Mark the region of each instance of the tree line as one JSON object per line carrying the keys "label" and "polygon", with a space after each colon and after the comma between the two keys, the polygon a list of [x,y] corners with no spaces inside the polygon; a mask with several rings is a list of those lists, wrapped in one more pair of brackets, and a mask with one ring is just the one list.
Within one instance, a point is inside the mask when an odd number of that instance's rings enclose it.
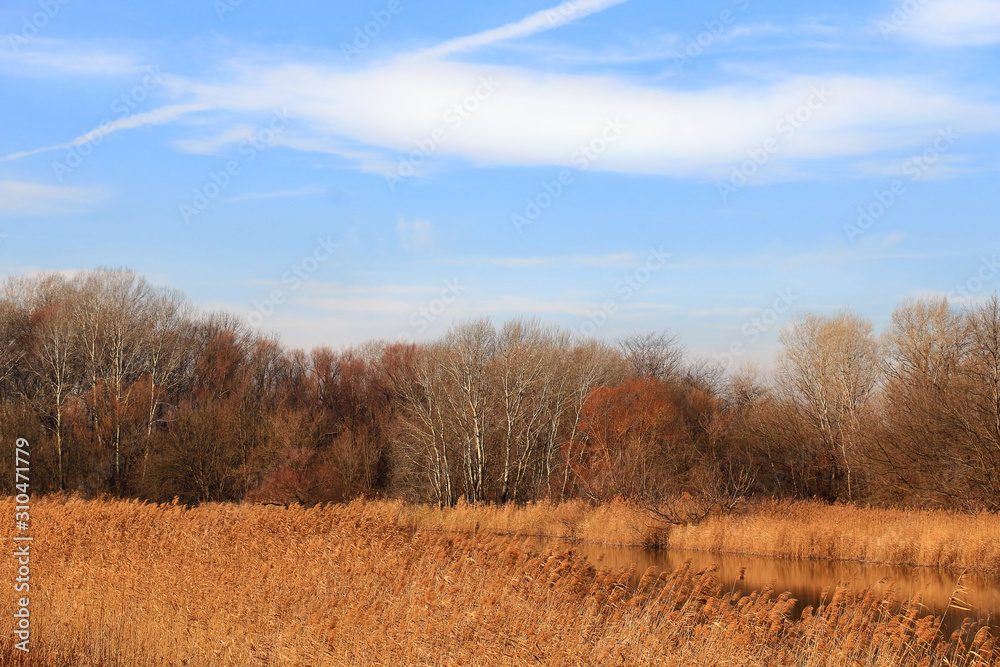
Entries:
{"label": "tree line", "polygon": [[582,338],[532,318],[495,324],[485,318],[457,323],[441,338],[417,345],[374,340],[350,349],[291,350],[229,313],[199,313],[180,292],[151,284],[133,271],[101,270],[71,274],[52,273],[6,279],[0,294],[0,434],[7,443],[23,437],[32,442],[33,490],[188,502],[248,500],[307,504],[381,495],[441,504],[624,497],[647,504],[672,522],[691,520],[754,496],[998,510],[1000,503],[1000,302],[997,297],[960,309],[942,297],[903,301],[880,335],[871,322],[849,311],[797,314],[783,329],[773,371],[744,368],[730,372],[709,361],[689,357],[668,331],[634,335],[612,342]]}

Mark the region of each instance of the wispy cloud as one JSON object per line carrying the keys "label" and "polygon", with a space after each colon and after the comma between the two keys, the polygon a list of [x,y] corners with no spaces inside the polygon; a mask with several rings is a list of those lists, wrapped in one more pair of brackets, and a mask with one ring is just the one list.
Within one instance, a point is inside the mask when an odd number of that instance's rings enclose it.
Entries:
{"label": "wispy cloud", "polygon": [[[292,100],[296,141],[302,149],[334,139],[382,150],[409,153],[438,128],[447,128],[447,140],[436,146],[435,160],[460,158],[481,165],[573,165],[578,150],[597,138],[609,119],[619,119],[627,129],[590,168],[607,171],[715,178],[778,132],[777,122],[800,110],[815,88],[829,89],[830,100],[795,131],[794,141],[786,141],[768,169],[773,174],[783,173],[777,165],[786,164],[784,172],[799,178],[808,173],[802,162],[841,158],[861,158],[920,146],[929,129],[952,124],[961,132],[994,131],[1000,127],[1000,106],[956,97],[932,81],[854,76],[787,78],[781,81],[683,91],[607,77],[545,73],[522,68],[481,66],[406,58],[353,73],[300,64],[268,67],[241,75],[227,83],[180,82],[196,100],[184,109],[214,109],[230,119],[232,112],[259,115]],[[442,112],[471,95],[485,75],[500,84],[500,90],[458,127],[448,126]]]}
{"label": "wispy cloud", "polygon": [[[928,132],[951,124],[960,134],[1000,131],[1000,104],[952,91],[947,83],[927,78],[851,75],[798,76],[780,75],[733,84],[684,89],[662,82],[643,82],[621,76],[551,72],[537,66],[501,66],[447,61],[446,56],[550,29],[617,5],[624,0],[581,0],[540,12],[499,28],[445,42],[438,47],[353,69],[299,61],[287,56],[231,63],[210,78],[170,77],[169,90],[178,102],[125,119],[62,144],[7,155],[1,161],[78,145],[103,132],[176,121],[199,111],[203,137],[181,140],[176,146],[187,151],[212,154],[242,140],[255,121],[287,105],[294,122],[274,143],[298,150],[338,155],[363,172],[386,172],[436,132],[445,133],[421,171],[457,162],[479,166],[577,166],[581,150],[598,141],[609,120],[620,125],[622,132],[599,158],[585,161],[591,170],[712,180],[726,178],[733,167],[780,133],[780,121],[805,110],[808,120],[785,125],[795,136],[781,137],[780,147],[753,183],[827,176],[832,167],[849,174],[851,164],[922,148]],[[455,123],[447,111],[473,97],[487,80],[499,89]],[[802,106],[820,89],[829,91],[829,99],[816,110]],[[950,5],[978,2],[994,6],[999,0],[936,0]]]}
{"label": "wispy cloud", "polygon": [[441,285],[400,284],[380,285],[349,285],[337,283],[320,281],[314,281],[305,286],[303,292],[319,296],[339,296],[388,295],[392,296],[405,295],[427,295],[439,293],[441,289]]}
{"label": "wispy cloud", "polygon": [[255,133],[255,128],[248,123],[240,123],[235,126],[205,137],[181,139],[174,142],[174,146],[184,152],[205,155],[216,155],[223,149],[246,140]]}
{"label": "wispy cloud", "polygon": [[15,180],[0,180],[0,215],[35,215],[64,212],[99,203],[107,199],[111,195],[101,188],[74,186],[55,186]]}
{"label": "wispy cloud", "polygon": [[798,268],[833,267],[898,260],[921,260],[961,256],[956,253],[941,251],[917,251],[891,250],[906,237],[896,231],[883,236],[871,235],[870,239],[854,248],[832,247],[814,251],[800,252],[774,252],[735,256],[677,256],[671,263],[670,270],[675,271],[699,271],[727,269],[771,269],[778,267],[785,269]]}
{"label": "wispy cloud", "polygon": [[433,226],[428,220],[419,218],[412,220],[407,220],[400,216],[397,221],[397,234],[400,244],[404,250],[411,251],[424,251],[430,249],[433,245]]}
{"label": "wispy cloud", "polygon": [[4,73],[25,76],[77,75],[98,76],[118,76],[142,71],[142,63],[132,55],[109,50],[101,45],[41,38],[34,38],[27,46],[21,46],[16,50],[0,49],[0,68]]}
{"label": "wispy cloud", "polygon": [[952,46],[982,46],[1000,43],[1000,0],[928,0],[925,5],[916,10],[912,17],[904,16],[901,29],[903,33],[924,42],[935,45]]}
{"label": "wispy cloud", "polygon": [[[586,299],[574,300],[555,297],[551,298],[500,294],[484,296],[465,296],[449,309],[448,320],[458,320],[484,313],[501,313],[567,315],[583,315],[595,305]],[[426,305],[426,297],[395,298],[374,294],[328,298],[302,298],[301,305],[329,312],[346,312],[379,316],[388,315],[407,316],[415,312],[418,307]]]}
{"label": "wispy cloud", "polygon": [[418,56],[438,58],[465,51],[469,51],[505,41],[529,36],[553,29],[581,19],[627,1],[628,0],[569,0],[553,8],[537,12],[518,21],[472,35],[453,39],[419,53]]}
{"label": "wispy cloud", "polygon": [[[608,120],[619,119],[627,129],[590,168],[605,171],[716,178],[777,132],[782,117],[799,112],[815,88],[830,90],[830,100],[805,123],[798,123],[793,141],[784,142],[768,171],[781,162],[797,166],[786,171],[802,178],[804,161],[863,157],[920,146],[928,130],[952,123],[961,132],[994,131],[1000,126],[1000,106],[956,97],[932,81],[854,76],[787,78],[781,81],[683,91],[664,86],[644,85],[613,77],[546,73],[522,68],[482,66],[426,60],[403,59],[354,73],[302,65],[278,66],[252,72],[252,78],[213,85],[189,84],[198,104],[228,113],[241,109],[259,114],[292,98],[298,131],[322,137],[341,137],[360,144],[408,154],[437,128],[448,128],[447,140],[436,147],[435,159],[458,158],[482,165],[573,165],[578,150],[597,138]],[[458,127],[450,127],[442,116],[445,110],[471,95],[485,75],[500,84],[500,90]]]}
{"label": "wispy cloud", "polygon": [[[973,166],[974,158],[968,155],[955,154],[939,155],[933,165],[921,171],[920,176],[921,181],[936,180],[947,180],[961,177],[982,170]],[[912,176],[912,172],[907,172],[908,164],[912,171],[912,163],[909,159],[907,161],[883,159],[858,162],[855,167],[857,173],[862,176],[887,177],[897,178],[905,176],[909,180]]]}
{"label": "wispy cloud", "polygon": [[324,188],[317,186],[310,186],[302,188],[262,193],[252,193],[239,196],[226,200],[231,203],[245,201],[292,197],[306,196],[324,193]]}
{"label": "wispy cloud", "polygon": [[627,267],[632,266],[640,259],[636,253],[613,253],[602,255],[585,255],[522,257],[485,257],[448,260],[444,263],[459,265],[470,265],[493,266],[507,268],[546,267],[585,267],[589,268],[606,267]]}
{"label": "wispy cloud", "polygon": [[137,114],[113,121],[83,134],[68,142],[10,154],[6,156],[0,157],[0,162],[16,160],[45,152],[69,148],[82,145],[121,130],[132,129],[146,125],[164,124],[172,122],[185,115],[210,108],[201,104],[179,104],[165,106],[151,111]]}
{"label": "wispy cloud", "polygon": [[588,48],[556,43],[520,42],[510,45],[505,45],[508,51],[530,59],[536,63],[543,63],[561,66],[608,66],[638,64],[673,59],[677,54],[683,43],[679,34],[664,34],[652,39],[631,39],[627,45],[608,45],[598,48]]}

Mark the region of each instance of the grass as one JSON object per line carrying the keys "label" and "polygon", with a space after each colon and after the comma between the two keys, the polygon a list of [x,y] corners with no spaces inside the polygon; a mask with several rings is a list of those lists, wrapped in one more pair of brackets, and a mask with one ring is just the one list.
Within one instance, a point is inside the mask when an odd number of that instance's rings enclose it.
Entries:
{"label": "grass", "polygon": [[663,526],[646,512],[632,504],[619,500],[604,504],[593,505],[577,500],[563,503],[537,502],[518,505],[496,505],[459,503],[454,507],[442,509],[434,506],[409,504],[398,501],[379,501],[372,503],[373,509],[392,521],[411,530],[458,532],[483,532],[498,535],[522,534],[528,536],[570,539],[599,544],[610,544],[620,546],[649,546],[662,543]]}
{"label": "grass", "polygon": [[541,502],[518,506],[463,505],[442,509],[386,501],[374,504],[386,518],[411,529],[532,535],[574,539],[597,544],[640,547],[658,546],[679,550],[734,553],[775,558],[855,561],[890,565],[930,567],[960,571],[1000,573],[1000,516],[984,512],[976,515],[930,510],[893,510],[805,501],[770,501],[755,503],[734,514],[711,516],[698,524],[665,527],[640,507],[619,501],[594,506],[578,501],[559,504]]}
{"label": "grass", "polygon": [[[744,596],[719,584],[711,568],[694,573],[688,565],[660,575],[648,570],[634,588],[631,570],[597,569],[570,548],[553,547],[539,553],[522,537],[489,534],[519,526],[514,510],[480,512],[461,507],[437,528],[455,530],[479,516],[480,533],[452,533],[411,528],[439,515],[393,503],[361,503],[305,509],[245,505],[159,506],[132,502],[37,498],[32,504],[32,652],[26,656],[12,651],[12,615],[0,615],[0,665],[137,667],[167,665],[693,665],[859,666],[924,665],[989,666],[1000,662],[989,628],[969,622],[952,636],[942,636],[938,619],[924,615],[917,599],[895,612],[890,593],[839,587],[830,591],[820,606],[792,619],[793,599],[770,589]],[[537,506],[525,509],[541,529],[595,531],[586,507],[563,508],[554,523]],[[13,609],[15,594],[12,586],[0,586],[0,607]],[[14,558],[0,559],[1,577],[14,581]],[[0,500],[0,512],[13,516],[14,501]]]}
{"label": "grass", "polygon": [[847,560],[908,566],[920,566],[995,573],[1000,572],[1000,515],[983,512],[976,515],[926,510],[895,510],[858,507],[847,505],[828,505],[812,502],[770,502],[754,507],[751,511],[727,517],[712,517],[697,526],[681,527],[670,532],[671,548],[749,554],[772,557]]}

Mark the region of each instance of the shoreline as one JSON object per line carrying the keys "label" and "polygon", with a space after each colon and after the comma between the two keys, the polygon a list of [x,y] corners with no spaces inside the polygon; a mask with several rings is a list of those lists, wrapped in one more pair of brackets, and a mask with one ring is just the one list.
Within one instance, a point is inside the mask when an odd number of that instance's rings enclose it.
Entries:
{"label": "shoreline", "polygon": [[534,537],[611,547],[721,554],[795,561],[840,562],[912,568],[922,568],[1000,576],[1000,516],[983,512],[974,516],[941,510],[884,509],[846,505],[829,505],[812,501],[761,501],[733,514],[712,516],[700,523],[686,526],[664,526],[639,507],[620,501],[590,506],[580,502],[556,503],[530,503],[522,506],[464,505],[442,509],[393,501],[366,501],[376,512],[394,516],[397,524],[413,530]]}
{"label": "shoreline", "polygon": [[[417,534],[407,539],[400,519],[457,519],[456,513],[434,514],[396,502],[355,502],[338,505],[280,508],[246,504],[206,504],[191,508],[134,501],[37,498],[32,506],[39,560],[32,570],[32,618],[38,621],[38,644],[26,661],[0,660],[0,664],[132,667],[136,665],[361,664],[509,664],[766,665],[777,667],[840,664],[886,665],[925,664],[943,654],[955,665],[996,665],[996,639],[987,619],[970,618],[953,627],[914,598],[898,604],[893,585],[861,586],[844,582],[826,588],[816,603],[801,607],[796,596],[767,584],[744,591],[723,581],[720,567],[682,563],[670,570],[596,567],[582,554],[553,545],[537,551],[520,538],[487,535],[485,529],[541,516],[536,506],[515,513],[509,508],[456,508],[467,518],[480,517],[478,534]],[[564,506],[559,531],[587,526],[616,508],[597,506],[569,523]],[[0,618],[0,647],[9,658],[14,617]],[[0,592],[0,604],[12,609],[16,593],[9,585]],[[0,566],[9,580],[17,567],[9,557]],[[10,497],[0,504],[9,516],[17,506]],[[535,527],[556,530],[551,521]]]}

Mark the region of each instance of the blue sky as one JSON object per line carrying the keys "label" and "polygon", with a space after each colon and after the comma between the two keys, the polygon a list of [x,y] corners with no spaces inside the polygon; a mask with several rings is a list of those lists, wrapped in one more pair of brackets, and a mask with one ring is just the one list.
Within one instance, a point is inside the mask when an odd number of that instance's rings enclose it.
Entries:
{"label": "blue sky", "polygon": [[533,316],[603,338],[669,327],[695,353],[712,357],[733,348],[736,361],[767,361],[774,352],[776,332],[792,311],[851,307],[881,325],[901,298],[948,293],[960,303],[983,298],[999,284],[997,217],[1000,200],[1000,0],[909,0],[905,2],[788,2],[744,0],[681,4],[636,0],[576,0],[560,4],[523,0],[478,6],[446,0],[383,0],[333,3],[208,0],[155,3],[12,0],[0,8],[0,271],[9,274],[124,266],[186,292],[198,306],[233,310],[294,346],[347,345],[374,338],[427,340],[460,318]]}

